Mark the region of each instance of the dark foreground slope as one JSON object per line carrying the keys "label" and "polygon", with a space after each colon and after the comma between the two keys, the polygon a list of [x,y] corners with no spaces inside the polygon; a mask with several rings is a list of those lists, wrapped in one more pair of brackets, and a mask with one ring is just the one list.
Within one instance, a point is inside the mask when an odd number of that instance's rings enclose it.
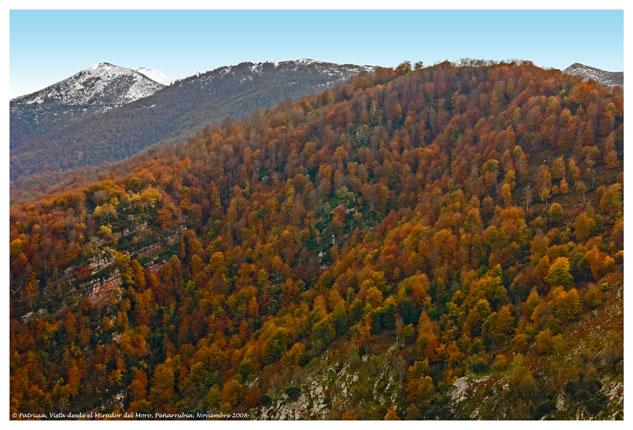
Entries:
{"label": "dark foreground slope", "polygon": [[443,64],[417,71],[383,69],[314,96],[207,130],[184,144],[163,149],[129,163],[125,174],[113,172],[110,179],[48,197],[40,202],[11,208],[11,411],[245,412],[251,418],[621,418],[623,413],[622,306],[623,222],[622,194],[623,100],[621,91],[523,63],[464,68]]}

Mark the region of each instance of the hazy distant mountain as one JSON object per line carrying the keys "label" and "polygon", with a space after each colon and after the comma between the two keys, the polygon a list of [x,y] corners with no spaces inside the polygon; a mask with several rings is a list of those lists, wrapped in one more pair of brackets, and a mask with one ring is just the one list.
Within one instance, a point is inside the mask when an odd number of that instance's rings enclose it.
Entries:
{"label": "hazy distant mountain", "polygon": [[[31,138],[20,139],[21,145],[12,144],[11,159],[11,178],[51,171],[62,170],[125,158],[161,141],[184,138],[209,125],[220,121],[227,117],[239,118],[256,110],[273,106],[286,99],[295,99],[333,85],[360,73],[372,70],[371,66],[343,65],[303,59],[294,61],[254,63],[247,62],[234,66],[223,67],[178,81],[169,86],[161,88],[151,95],[107,111],[95,111],[80,120]],[[74,91],[74,86],[66,86],[68,92]]]}
{"label": "hazy distant mountain", "polygon": [[611,72],[588,66],[579,63],[575,63],[563,70],[563,72],[572,75],[579,76],[585,79],[589,79],[594,80],[601,84],[611,86],[623,86],[623,81],[624,77],[623,72]]}
{"label": "hazy distant mountain", "polygon": [[165,73],[158,70],[153,69],[144,67],[142,67],[135,70],[156,82],[165,85],[169,85],[173,83],[176,79],[170,76]]}
{"label": "hazy distant mountain", "polygon": [[154,80],[145,73],[103,62],[83,70],[68,78],[36,92],[13,99],[10,104],[11,114],[11,148],[19,148],[30,139],[58,128],[95,113],[101,113],[148,96],[163,88],[165,85]]}

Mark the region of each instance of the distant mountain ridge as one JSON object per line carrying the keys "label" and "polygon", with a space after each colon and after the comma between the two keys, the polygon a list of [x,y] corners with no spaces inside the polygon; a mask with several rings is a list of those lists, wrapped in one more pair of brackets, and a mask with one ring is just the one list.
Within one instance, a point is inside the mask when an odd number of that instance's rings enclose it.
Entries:
{"label": "distant mountain ridge", "polygon": [[[271,107],[287,99],[295,99],[318,91],[343,81],[355,75],[373,70],[373,66],[343,65],[307,59],[289,61],[252,63],[248,62],[222,67],[177,81],[168,87],[151,81],[158,89],[147,96],[128,103],[123,103],[112,109],[91,110],[89,114],[62,127],[55,127],[33,135],[13,136],[19,143],[11,142],[11,178],[15,179],[22,176],[63,170],[123,159],[159,142],[184,139],[205,127],[227,118],[240,118],[256,110]],[[12,108],[12,120],[18,115]]]}
{"label": "distant mountain ridge", "polygon": [[15,98],[10,102],[11,118],[11,149],[18,148],[30,139],[75,122],[92,114],[103,112],[151,95],[166,86],[135,70],[118,66],[105,62],[101,62],[36,92]]}
{"label": "distant mountain ridge", "polygon": [[603,85],[614,86],[623,86],[624,78],[624,72],[615,72],[607,71],[579,63],[574,63],[562,71],[565,73],[576,76],[579,76],[585,79],[589,79],[594,80]]}

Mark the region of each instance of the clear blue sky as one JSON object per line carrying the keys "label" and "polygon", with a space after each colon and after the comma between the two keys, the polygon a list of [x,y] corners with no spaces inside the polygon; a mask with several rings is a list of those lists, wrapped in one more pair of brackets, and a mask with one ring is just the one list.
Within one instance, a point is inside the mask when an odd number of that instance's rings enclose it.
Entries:
{"label": "clear blue sky", "polygon": [[196,72],[246,61],[283,60],[303,57],[335,62],[392,66],[406,60],[423,60],[427,65],[443,59],[456,60],[465,57],[492,59],[530,59],[540,66],[563,68],[576,61],[608,70],[623,70],[623,11],[271,11],[58,11],[12,11],[10,22],[10,76],[12,97],[37,90],[66,77],[94,63],[105,61],[132,68],[144,66],[157,69],[176,77],[184,77]]}

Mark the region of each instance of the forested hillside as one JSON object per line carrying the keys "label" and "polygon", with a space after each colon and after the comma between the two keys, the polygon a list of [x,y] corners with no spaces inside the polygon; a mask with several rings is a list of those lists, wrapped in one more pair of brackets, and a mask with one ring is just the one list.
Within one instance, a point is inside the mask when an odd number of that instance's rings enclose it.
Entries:
{"label": "forested hillside", "polygon": [[244,412],[251,418],[451,419],[456,418],[623,418],[623,290],[623,96],[621,88],[603,86],[528,63],[457,67],[448,63],[413,70],[405,63],[395,69],[379,69],[326,91],[208,129],[185,142],[138,158],[107,180],[57,193],[34,203],[11,207],[11,412],[65,411]]}

